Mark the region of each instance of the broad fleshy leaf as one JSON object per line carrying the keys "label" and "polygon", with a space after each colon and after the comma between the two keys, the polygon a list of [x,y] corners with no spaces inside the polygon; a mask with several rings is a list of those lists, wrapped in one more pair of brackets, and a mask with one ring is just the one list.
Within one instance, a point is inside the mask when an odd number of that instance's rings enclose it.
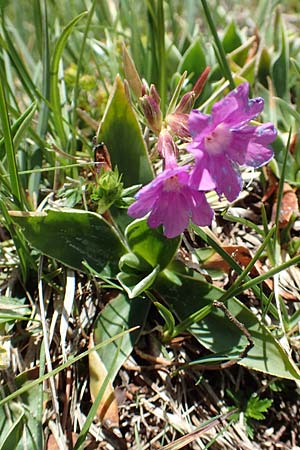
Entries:
{"label": "broad fleshy leaf", "polygon": [[[21,395],[22,403],[9,402],[6,407],[0,406],[0,450],[22,450],[25,448],[29,450],[34,450],[44,448],[42,424],[42,418],[40,414],[43,409],[39,407],[43,402],[40,393],[40,386],[34,386],[25,394]],[[32,377],[32,373],[28,372],[24,372],[15,379],[16,387],[23,385]],[[7,386],[4,386],[4,390],[6,391]],[[25,407],[20,406],[21,404]]]}
{"label": "broad fleshy leaf", "polygon": [[67,266],[84,271],[86,270],[83,264],[84,260],[97,272],[107,276],[113,276],[117,274],[118,270],[118,263],[119,259],[126,251],[125,247],[111,225],[107,222],[98,214],[89,212],[76,210],[60,211],[49,210],[47,213],[35,214],[14,215],[11,211],[14,221],[21,226],[24,235],[31,245],[45,254],[58,260]]}
{"label": "broad fleshy leaf", "polygon": [[285,24],[283,20],[282,15],[279,9],[276,10],[274,29],[274,58],[272,66],[272,77],[273,81],[278,97],[288,100],[289,96],[288,80],[289,76],[289,46],[287,33]]}
{"label": "broad fleshy leaf", "polygon": [[153,285],[160,271],[160,267],[158,264],[150,273],[146,274],[130,274],[121,272],[116,276],[121,285],[127,293],[130,299],[137,297]]}
{"label": "broad fleshy leaf", "polygon": [[138,330],[128,333],[121,338],[110,343],[99,349],[98,353],[107,370],[110,371],[116,352],[119,352],[117,360],[114,364],[111,379],[113,381],[121,366],[131,353],[134,345],[138,338],[146,320],[149,312],[150,302],[144,298],[136,298],[130,301],[126,294],[120,293],[112,300],[107,304],[98,317],[95,323],[94,332],[94,337],[95,345],[108,339],[125,330],[137,326],[141,327]]}
{"label": "broad fleshy leaf", "polygon": [[0,410],[1,415],[0,424],[1,433],[0,442],[0,450],[14,450],[18,448],[23,433],[25,421],[25,416],[23,408],[12,402],[10,412],[10,419],[7,415],[7,411],[2,408]]}
{"label": "broad fleshy leaf", "polygon": [[191,80],[192,84],[195,84],[200,74],[203,72],[207,65],[206,60],[205,53],[200,39],[196,39],[185,52],[178,68],[178,72],[182,74],[185,70],[191,76]]}
{"label": "broad fleshy leaf", "polygon": [[153,267],[160,266],[160,270],[163,270],[173,258],[176,253],[181,241],[180,236],[172,239],[166,238],[161,231],[161,227],[153,229],[148,226],[146,219],[138,219],[129,224],[125,232],[125,236],[132,252],[140,256]]}
{"label": "broad fleshy leaf", "polygon": [[235,22],[232,20],[225,30],[222,42],[223,47],[226,53],[230,53],[242,45],[242,40],[240,34],[237,29]]}
{"label": "broad fleshy leaf", "polygon": [[124,84],[119,76],[117,76],[102,120],[97,133],[97,142],[103,141],[106,145],[108,149],[113,167],[117,165],[119,173],[122,174],[122,181],[126,187],[136,184],[145,184],[152,180],[154,175],[140,127],[130,102],[126,94]]}
{"label": "broad fleshy leaf", "polygon": [[[295,380],[300,380],[300,373],[294,362],[290,359],[281,346],[268,330],[247,307],[235,298],[231,298],[225,304],[233,316],[245,326],[252,335],[254,346],[245,357],[238,363],[249,368],[279,377]],[[178,316],[179,320],[183,320],[189,315],[221,297],[224,291],[198,279],[185,276],[178,276],[179,283],[174,284],[162,274],[161,274],[156,284],[156,288],[174,313]],[[248,342],[240,330],[229,321],[219,309],[213,309],[211,313],[198,323],[193,324],[190,330],[203,346],[215,353],[231,355],[235,359]]]}

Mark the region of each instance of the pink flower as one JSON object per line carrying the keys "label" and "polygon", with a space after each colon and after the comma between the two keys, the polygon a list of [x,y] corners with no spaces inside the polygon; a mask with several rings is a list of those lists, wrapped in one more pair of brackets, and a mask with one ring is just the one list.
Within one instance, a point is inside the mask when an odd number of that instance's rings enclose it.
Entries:
{"label": "pink flower", "polygon": [[191,218],[194,223],[200,226],[210,225],[213,218],[213,212],[207,201],[204,193],[192,188],[189,184],[190,175],[188,166],[180,167],[176,166],[165,170],[160,174],[151,182],[140,190],[136,197],[136,201],[128,208],[128,214],[135,218],[140,218],[151,212],[148,218],[148,225],[153,229],[163,224],[165,236],[169,238],[175,237],[182,233],[187,227]]}
{"label": "pink flower", "polygon": [[192,141],[188,146],[188,151],[195,155],[195,166],[191,176],[190,183],[193,188],[206,191],[214,188],[219,195],[224,194],[231,201],[237,198],[242,188],[242,181],[237,165],[244,165],[252,167],[259,167],[269,161],[273,156],[273,150],[267,147],[276,138],[277,132],[273,124],[269,123],[257,126],[251,126],[247,123],[263,111],[264,101],[261,97],[248,99],[249,89],[248,83],[243,83],[221,100],[213,105],[211,115],[204,114],[197,110],[191,111],[189,119],[189,125]]}

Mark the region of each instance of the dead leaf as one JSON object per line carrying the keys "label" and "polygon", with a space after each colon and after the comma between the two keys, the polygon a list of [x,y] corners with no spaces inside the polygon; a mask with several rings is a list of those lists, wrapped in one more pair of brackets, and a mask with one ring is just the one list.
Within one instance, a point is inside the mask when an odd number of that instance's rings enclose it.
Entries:
{"label": "dead leaf", "polygon": [[[294,190],[288,183],[284,183],[282,200],[280,205],[279,224],[279,228],[285,228],[288,224],[291,218],[292,214],[299,214],[299,210],[298,199],[296,194]],[[278,202],[276,195],[276,199],[273,205],[272,210],[272,215],[271,219],[272,223],[275,223],[276,214]]]}
{"label": "dead leaf", "polygon": [[[246,267],[253,258],[251,253],[247,247],[238,245],[232,245],[230,246],[225,246],[221,247],[242,267]],[[213,255],[206,260],[202,266],[205,269],[220,270],[226,273],[230,272],[230,266],[218,253],[214,253]],[[254,276],[258,275],[258,271],[255,266],[250,273],[253,277]]]}
{"label": "dead leaf", "polygon": [[52,434],[51,434],[48,439],[47,444],[47,450],[59,450],[59,447],[56,441],[56,440]]}
{"label": "dead leaf", "polygon": [[[292,267],[280,273],[280,294],[283,299],[290,301],[300,301],[300,269]],[[235,245],[230,246],[225,246],[221,247],[244,269],[252,259],[251,253],[247,247]],[[229,274],[230,266],[219,254],[215,253],[205,261],[201,267],[207,270],[219,270]],[[253,277],[264,274],[265,272],[261,263],[258,259],[249,274]],[[273,279],[270,278],[263,281],[263,285],[272,293],[274,289]]]}
{"label": "dead leaf", "polygon": [[[60,447],[57,442],[53,434],[50,434],[46,445],[46,450],[60,450]],[[72,433],[72,449],[75,444],[77,439],[77,434],[73,432]]]}
{"label": "dead leaf", "polygon": [[262,202],[263,203],[264,203],[277,191],[278,187],[278,181],[277,179],[270,168],[268,166],[263,168],[264,173],[268,181],[268,183],[266,191],[261,200]]}
{"label": "dead leaf", "polygon": [[[118,407],[112,383],[109,381],[98,407],[97,415],[103,425],[107,428],[119,428],[119,420]],[[107,370],[100,357],[96,351],[89,353],[89,364],[90,386],[90,392],[93,403],[107,375]],[[90,349],[94,347],[94,342],[91,334],[89,345]]]}

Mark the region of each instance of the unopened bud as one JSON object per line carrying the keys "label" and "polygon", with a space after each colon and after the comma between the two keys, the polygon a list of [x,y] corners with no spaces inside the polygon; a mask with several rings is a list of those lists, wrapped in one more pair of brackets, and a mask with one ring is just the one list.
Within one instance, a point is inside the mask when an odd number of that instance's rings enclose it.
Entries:
{"label": "unopened bud", "polygon": [[140,99],[141,104],[145,117],[147,120],[149,128],[157,135],[160,133],[162,125],[162,113],[160,109],[160,98],[158,94],[154,85],[151,85],[149,95],[145,95],[142,97]]}
{"label": "unopened bud", "polygon": [[210,72],[210,66],[207,66],[206,68],[199,77],[193,88],[193,90],[195,94],[195,100],[199,97],[202,91],[207,80],[208,76]]}
{"label": "unopened bud", "polygon": [[192,110],[195,100],[196,96],[194,91],[190,91],[183,95],[183,96],[180,101],[175,110],[175,113],[188,113]]}
{"label": "unopened bud", "polygon": [[111,205],[120,198],[123,188],[123,184],[117,168],[113,169],[115,170],[105,172],[104,169],[101,171],[97,178],[97,185],[93,189],[91,196],[92,200],[97,203],[97,212],[101,214],[108,210]]}
{"label": "unopened bud", "polygon": [[160,104],[160,100],[161,100],[156,88],[154,84],[151,84],[149,94],[157,103],[159,106]]}

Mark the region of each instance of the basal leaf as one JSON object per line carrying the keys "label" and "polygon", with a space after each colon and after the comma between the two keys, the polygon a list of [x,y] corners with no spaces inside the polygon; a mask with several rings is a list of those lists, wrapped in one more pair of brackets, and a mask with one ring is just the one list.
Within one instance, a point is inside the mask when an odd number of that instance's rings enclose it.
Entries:
{"label": "basal leaf", "polygon": [[287,34],[285,25],[281,14],[279,9],[276,10],[274,29],[274,57],[272,67],[272,77],[273,81],[278,97],[288,99],[288,88],[289,66],[289,47]]}
{"label": "basal leaf", "polygon": [[237,30],[236,25],[234,21],[233,22],[232,20],[226,29],[222,40],[222,44],[224,49],[226,53],[229,53],[233,51],[242,45],[242,41],[240,35]]}
{"label": "basal leaf", "polygon": [[200,39],[196,39],[186,51],[183,56],[177,71],[182,74],[185,71],[187,71],[188,75],[191,76],[191,80],[192,84],[195,84],[199,76],[204,70],[207,67],[205,53],[202,45]]}
{"label": "basal leaf", "polygon": [[[2,407],[0,410],[0,417],[1,415],[0,424],[0,429],[1,433],[0,442],[0,450],[13,450],[17,449],[18,445],[23,433],[25,418],[24,410],[20,407],[17,404],[13,403],[9,412]],[[10,413],[10,417],[6,416]]]}
{"label": "basal leaf", "polygon": [[[248,308],[235,298],[230,298],[226,305],[232,315],[248,329],[252,336],[254,346],[239,363],[249,368],[279,377],[296,380],[300,380],[300,374],[298,369],[269,331]],[[178,277],[181,281],[181,285],[175,284],[161,274],[155,286],[157,290],[180,320],[184,320],[189,315],[221,297],[224,291],[198,279],[185,276]],[[190,330],[203,346],[215,353],[231,354],[234,359],[246,345],[247,340],[240,330],[229,321],[219,309],[213,309],[211,313],[198,323],[193,324]]]}
{"label": "basal leaf", "polygon": [[64,264],[75,269],[85,271],[83,264],[84,260],[97,272],[107,276],[114,276],[118,271],[118,263],[119,259],[126,250],[123,244],[117,234],[109,223],[104,220],[100,215],[93,213],[79,210],[59,211],[50,210],[46,213],[42,213],[39,215],[29,215],[14,216],[13,220],[20,225],[26,238],[32,246],[36,248],[45,254],[58,260]]}
{"label": "basal leaf", "polygon": [[133,332],[128,333],[121,338],[121,344],[119,339],[109,343],[98,350],[99,355],[108,372],[113,363],[116,352],[119,352],[117,360],[114,364],[112,376],[112,382],[121,366],[131,353],[134,345],[147,318],[150,305],[149,301],[143,298],[136,298],[130,301],[126,294],[120,293],[112,300],[107,304],[98,317],[95,323],[94,332],[94,340],[96,345],[131,327],[140,326],[141,328]]}
{"label": "basal leaf", "polygon": [[165,268],[173,258],[177,250],[182,238],[178,237],[171,239],[166,238],[163,234],[161,228],[152,229],[148,226],[146,219],[138,219],[129,224],[126,230],[125,235],[129,246],[132,252],[140,256],[153,267],[159,265],[161,270]]}
{"label": "basal leaf", "polygon": [[117,276],[118,280],[124,289],[127,293],[130,299],[137,297],[153,285],[160,271],[160,267],[158,264],[150,273],[146,274],[131,274],[120,272]]}
{"label": "basal leaf", "polygon": [[267,88],[268,86],[268,78],[270,75],[270,71],[271,57],[269,52],[267,48],[263,47],[260,53],[258,62],[257,73],[258,80]]}
{"label": "basal leaf", "polygon": [[119,173],[122,174],[122,181],[126,187],[136,184],[145,184],[152,180],[154,175],[140,127],[130,102],[126,94],[124,84],[119,76],[117,76],[102,120],[97,135],[97,142],[103,141],[107,146],[113,166],[117,165]]}

